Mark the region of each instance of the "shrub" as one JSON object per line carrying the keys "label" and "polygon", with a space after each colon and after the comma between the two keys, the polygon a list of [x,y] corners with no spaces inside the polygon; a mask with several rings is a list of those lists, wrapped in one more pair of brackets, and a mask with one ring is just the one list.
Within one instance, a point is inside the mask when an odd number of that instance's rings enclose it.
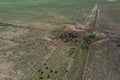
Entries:
{"label": "shrub", "polygon": [[79,49],[75,47],[71,47],[71,49],[70,47],[68,52],[69,54],[74,56],[78,54],[79,53]]}
{"label": "shrub", "polygon": [[54,72],[57,73],[57,71]]}
{"label": "shrub", "polygon": [[54,30],[52,33],[52,37],[53,39],[58,38],[59,38],[60,35],[64,34],[64,30],[62,29],[58,29],[60,30]]}
{"label": "shrub", "polygon": [[87,50],[89,48],[90,44],[99,40],[103,39],[103,37],[95,35],[96,34],[92,34],[88,35],[84,35],[83,40],[84,38],[84,41],[81,47],[83,48],[81,49]]}
{"label": "shrub", "polygon": [[48,69],[48,67],[45,68]]}
{"label": "shrub", "polygon": [[39,69],[38,72],[41,72],[41,69]]}
{"label": "shrub", "polygon": [[51,74],[53,71],[54,70],[50,70]]}

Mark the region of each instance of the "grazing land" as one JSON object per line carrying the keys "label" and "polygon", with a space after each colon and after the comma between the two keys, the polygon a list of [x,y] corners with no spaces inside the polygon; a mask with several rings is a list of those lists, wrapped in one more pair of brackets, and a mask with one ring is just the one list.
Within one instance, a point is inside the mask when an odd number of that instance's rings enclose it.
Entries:
{"label": "grazing land", "polygon": [[96,43],[92,45],[91,46],[88,52],[89,54],[89,58],[88,58],[85,70],[85,73],[84,80],[119,80],[120,78],[120,62],[119,64],[120,58],[119,59],[120,55],[120,26],[120,16],[120,1],[112,1],[112,0],[108,2],[105,1],[100,3],[99,7],[100,11],[99,12],[99,16],[97,22],[96,28],[93,29],[97,31],[96,32],[102,33],[102,34],[106,35],[106,38],[103,40]]}
{"label": "grazing land", "polygon": [[120,62],[119,64],[120,58],[120,22],[120,0],[101,0],[103,1],[97,0],[0,0],[0,80],[120,80]]}

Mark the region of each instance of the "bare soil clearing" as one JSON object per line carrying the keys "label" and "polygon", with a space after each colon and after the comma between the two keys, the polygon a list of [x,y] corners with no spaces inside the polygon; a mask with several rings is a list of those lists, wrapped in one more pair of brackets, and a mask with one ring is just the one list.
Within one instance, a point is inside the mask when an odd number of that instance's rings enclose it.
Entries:
{"label": "bare soil clearing", "polygon": [[0,80],[4,80],[5,78],[9,78],[9,73],[12,69],[14,65],[14,63],[13,62],[9,62],[4,59],[1,58],[0,61]]}

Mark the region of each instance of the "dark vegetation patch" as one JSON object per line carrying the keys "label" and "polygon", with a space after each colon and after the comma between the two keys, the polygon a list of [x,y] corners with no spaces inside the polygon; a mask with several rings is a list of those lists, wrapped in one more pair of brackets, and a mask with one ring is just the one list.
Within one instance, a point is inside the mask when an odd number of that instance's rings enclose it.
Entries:
{"label": "dark vegetation patch", "polygon": [[115,43],[117,47],[120,47],[120,40],[118,39],[114,41],[116,42]]}
{"label": "dark vegetation patch", "polygon": [[79,49],[76,47],[72,47],[68,49],[70,50],[68,52],[70,57],[71,55],[73,58],[79,53]]}
{"label": "dark vegetation patch", "polygon": [[66,43],[67,42],[74,42],[77,43],[75,42],[81,43],[81,42],[83,38],[82,39],[83,35],[86,35],[84,33],[77,31],[70,31],[60,30],[56,30],[52,32],[53,39],[57,39],[61,40],[61,41]]}
{"label": "dark vegetation patch", "polygon": [[115,46],[120,47],[120,40],[118,39],[113,39],[111,40],[113,44],[114,43]]}
{"label": "dark vegetation patch", "polygon": [[120,47],[120,44],[115,45],[119,47]]}
{"label": "dark vegetation patch", "polygon": [[84,40],[81,47],[82,47],[83,50],[88,50],[88,49],[90,45],[91,44],[104,38],[102,36],[98,36],[94,34],[89,34],[91,35],[85,35],[83,38]]}
{"label": "dark vegetation patch", "polygon": [[66,32],[62,29],[58,29],[53,31],[52,32],[52,38],[54,39],[58,39],[60,35],[62,35]]}
{"label": "dark vegetation patch", "polygon": [[46,63],[43,64],[46,65]]}
{"label": "dark vegetation patch", "polygon": [[54,72],[52,71],[54,70],[50,70],[50,73]]}
{"label": "dark vegetation patch", "polygon": [[74,43],[79,42],[79,44],[82,40],[82,34],[79,32],[71,31],[67,31],[69,32],[66,32],[58,37],[58,39],[59,39],[64,42],[76,42]]}
{"label": "dark vegetation patch", "polygon": [[97,36],[99,35],[89,33],[90,30],[85,30],[87,31],[83,30],[85,31],[79,31],[69,30],[69,31],[62,29],[57,29],[59,30],[54,30],[52,33],[52,37],[53,39],[57,39],[65,43],[69,42],[76,43],[83,43],[81,42],[85,43],[86,48],[90,43],[95,42],[104,38],[101,36]]}

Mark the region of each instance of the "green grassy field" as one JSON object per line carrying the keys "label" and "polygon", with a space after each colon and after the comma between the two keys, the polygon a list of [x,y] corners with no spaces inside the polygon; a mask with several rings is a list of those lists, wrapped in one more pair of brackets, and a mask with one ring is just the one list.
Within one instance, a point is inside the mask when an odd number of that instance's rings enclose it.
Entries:
{"label": "green grassy field", "polygon": [[90,11],[89,10],[93,8],[93,4],[94,6],[97,1],[97,0],[66,0],[20,0],[22,1],[14,0],[0,0],[0,21],[8,22],[13,23],[24,24],[31,23],[35,24],[40,23],[45,23],[62,24],[71,24],[80,23],[84,21],[85,17],[86,16],[82,16],[86,13]]}

